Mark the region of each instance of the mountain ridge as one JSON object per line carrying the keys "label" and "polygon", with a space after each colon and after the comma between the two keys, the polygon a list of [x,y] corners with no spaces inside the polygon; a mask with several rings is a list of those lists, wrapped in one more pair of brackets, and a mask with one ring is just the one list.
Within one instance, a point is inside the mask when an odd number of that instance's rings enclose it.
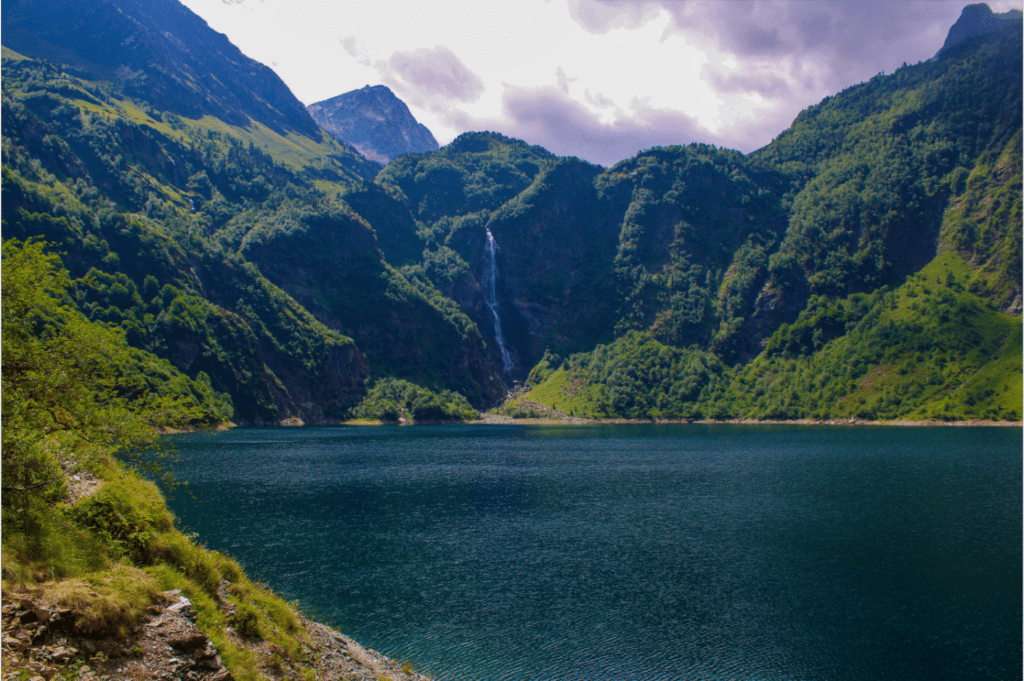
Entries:
{"label": "mountain ridge", "polygon": [[[388,378],[464,393],[477,408],[496,403],[508,383],[525,378],[542,357],[589,351],[635,330],[671,347],[699,346],[730,366],[752,360],[818,297],[837,298],[897,285],[947,247],[994,273],[974,282],[977,292],[1019,315],[1020,287],[1008,273],[1019,260],[1013,235],[1005,232],[1006,212],[991,211],[990,193],[1007,192],[1018,180],[995,158],[1019,130],[1020,84],[1013,79],[1014,31],[998,30],[946,49],[936,60],[873,78],[807,109],[770,145],[749,155],[704,145],[652,148],[607,170],[493,133],[465,133],[438,151],[402,156],[383,169],[326,143],[319,127],[306,138],[278,121],[283,137],[246,113],[246,124],[222,129],[210,113],[191,119],[147,101],[147,82],[92,80],[5,53],[5,138],[16,142],[5,160],[5,235],[54,234],[67,248],[78,279],[98,269],[80,295],[95,318],[132,327],[137,342],[210,376],[216,388],[237,395],[240,420],[340,419],[372,382]],[[329,331],[352,339],[362,360],[350,359],[347,398],[311,402],[302,374],[266,363],[299,327],[271,319],[293,307]],[[170,41],[140,27],[182,23],[189,12],[167,0],[118,0],[138,16],[118,19],[139,40]],[[492,315],[484,297],[486,229],[495,239],[501,321],[516,367],[504,373]],[[141,270],[124,257],[125,248],[141,254],[163,240],[181,256],[162,260],[156,283],[174,290],[151,300]],[[252,371],[244,354],[224,352],[229,331],[245,328],[266,340]],[[268,291],[271,304],[256,327],[240,299],[220,293],[220,288]],[[157,102],[195,66],[183,57],[153,78],[151,94]],[[34,14],[18,2],[4,5],[5,32],[24,42]],[[27,216],[67,210],[75,223],[70,232]],[[80,42],[58,26],[42,41],[74,52]],[[132,286],[143,300],[110,305],[109,289]],[[224,46],[211,54],[232,56],[238,76],[263,73]],[[115,0],[105,0],[82,20],[103,23]],[[112,211],[122,217],[89,228],[90,214]],[[231,121],[234,114],[213,95],[204,101]],[[942,216],[954,199],[962,219],[954,226]],[[181,314],[193,320],[185,325],[160,322]],[[984,234],[985,249],[971,251],[972,238]],[[226,39],[206,28],[204,35],[216,45]],[[302,151],[284,155],[284,139]],[[193,344],[221,350],[194,354]],[[124,224],[144,236],[127,239]],[[259,104],[260,116],[281,112]],[[138,46],[128,56],[156,51]],[[972,97],[982,87],[995,96]]]}

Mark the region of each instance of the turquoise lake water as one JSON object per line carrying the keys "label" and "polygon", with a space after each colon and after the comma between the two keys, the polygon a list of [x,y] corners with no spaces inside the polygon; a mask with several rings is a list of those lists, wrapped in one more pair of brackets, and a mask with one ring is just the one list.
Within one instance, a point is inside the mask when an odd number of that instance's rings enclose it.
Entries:
{"label": "turquoise lake water", "polygon": [[239,560],[252,576],[362,643],[440,680],[599,681],[624,680],[916,680],[1020,678],[1022,654],[1022,429],[687,425],[536,427],[474,425],[359,428],[244,429],[173,437],[181,459],[175,470],[196,498],[178,492],[169,502],[184,529]]}

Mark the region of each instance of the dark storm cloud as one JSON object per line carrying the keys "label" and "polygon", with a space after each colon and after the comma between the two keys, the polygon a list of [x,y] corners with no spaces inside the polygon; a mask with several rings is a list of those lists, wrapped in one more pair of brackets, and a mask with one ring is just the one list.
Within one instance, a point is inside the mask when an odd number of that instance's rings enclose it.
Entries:
{"label": "dark storm cloud", "polygon": [[441,45],[430,49],[423,48],[410,52],[396,52],[386,61],[375,64],[385,84],[409,98],[410,102],[433,110],[453,101],[473,102],[484,92],[484,83],[479,76],[467,68],[451,50]]}

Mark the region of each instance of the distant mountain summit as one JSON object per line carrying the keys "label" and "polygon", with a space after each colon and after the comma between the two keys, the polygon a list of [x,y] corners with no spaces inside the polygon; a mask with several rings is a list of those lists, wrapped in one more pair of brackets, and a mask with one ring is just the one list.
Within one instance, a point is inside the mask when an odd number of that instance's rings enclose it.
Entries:
{"label": "distant mountain summit", "polygon": [[397,97],[388,87],[381,85],[367,87],[345,93],[336,97],[309,105],[307,109],[317,123],[337,139],[354,147],[367,158],[386,164],[405,153],[420,153],[436,151],[440,148],[432,134],[425,126],[417,122],[404,102]]}
{"label": "distant mountain summit", "polygon": [[961,42],[971,37],[995,31],[1011,22],[1022,23],[1022,11],[1018,9],[1012,9],[1003,13],[994,13],[986,3],[970,4],[964,8],[960,17],[950,30],[943,46],[939,51],[940,53]]}

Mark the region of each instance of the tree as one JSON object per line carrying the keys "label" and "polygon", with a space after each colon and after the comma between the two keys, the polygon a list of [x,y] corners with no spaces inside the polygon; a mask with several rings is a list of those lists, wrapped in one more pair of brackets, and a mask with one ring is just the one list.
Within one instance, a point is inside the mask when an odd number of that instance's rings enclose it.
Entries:
{"label": "tree", "polygon": [[91,322],[69,305],[67,294],[69,279],[56,254],[46,253],[43,242],[8,240],[2,246],[2,496],[5,524],[10,510],[24,510],[35,504],[52,504],[65,494],[64,476],[108,453],[117,453],[134,465],[142,462],[137,453],[154,446],[159,426],[189,424],[203,412],[180,395],[162,395],[144,373],[138,350],[128,347],[120,330]]}

